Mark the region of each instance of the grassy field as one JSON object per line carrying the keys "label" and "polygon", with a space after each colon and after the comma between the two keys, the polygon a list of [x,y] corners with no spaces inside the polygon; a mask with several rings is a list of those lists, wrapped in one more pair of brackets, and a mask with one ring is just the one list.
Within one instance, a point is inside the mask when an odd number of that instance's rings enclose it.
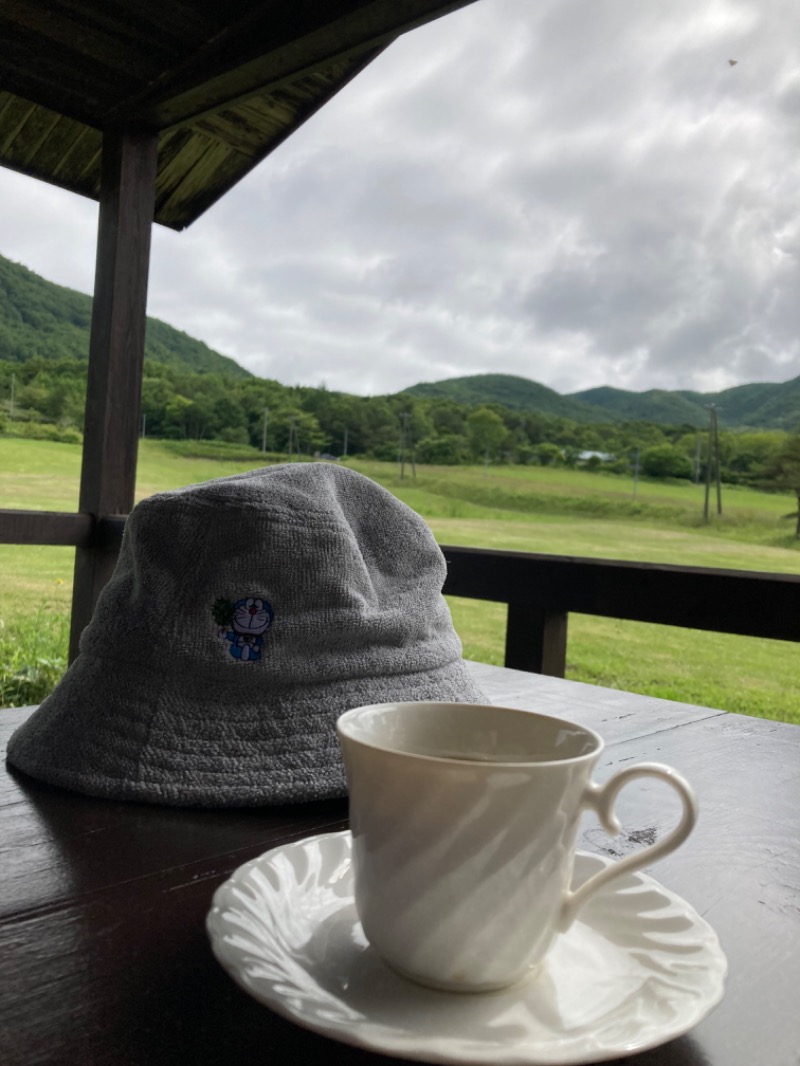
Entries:
{"label": "grassy field", "polygon": [[[800,546],[785,515],[795,508],[791,498],[726,487],[723,491],[723,515],[703,524],[703,487],[689,484],[640,481],[635,492],[630,478],[538,467],[418,468],[414,479],[407,467],[403,480],[396,465],[353,461],[350,465],[385,485],[425,517],[441,543],[800,574]],[[770,718],[800,722],[800,645],[574,615],[569,617],[568,676],[574,679]],[[38,700],[63,670],[66,641],[65,619],[71,589],[72,553],[69,549],[0,545],[0,704]],[[81,451],[71,445],[4,439],[0,441],[0,507],[76,510]],[[143,441],[136,497],[248,469],[261,462],[258,452]],[[504,606],[453,599],[450,606],[468,658],[501,663],[506,615]]]}

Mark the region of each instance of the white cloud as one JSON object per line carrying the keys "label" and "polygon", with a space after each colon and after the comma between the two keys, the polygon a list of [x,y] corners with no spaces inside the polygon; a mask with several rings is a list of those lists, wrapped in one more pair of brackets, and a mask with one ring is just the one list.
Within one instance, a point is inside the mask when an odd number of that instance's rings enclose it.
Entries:
{"label": "white cloud", "polygon": [[[483,0],[401,39],[195,225],[180,235],[155,228],[149,310],[265,376],[362,393],[389,392],[422,380],[494,370],[528,376],[565,392],[608,383],[630,388],[712,388],[754,380],[786,380],[800,374],[800,168],[796,128],[800,91],[800,11],[777,1],[687,0],[648,5],[605,0]],[[8,172],[0,172],[0,251],[60,283],[90,291],[94,264],[96,206]]]}

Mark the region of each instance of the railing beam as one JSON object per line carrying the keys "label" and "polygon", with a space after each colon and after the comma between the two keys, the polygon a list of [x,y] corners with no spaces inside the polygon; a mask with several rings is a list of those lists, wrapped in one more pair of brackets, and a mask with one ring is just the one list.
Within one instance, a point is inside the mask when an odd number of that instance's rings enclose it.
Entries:
{"label": "railing beam", "polygon": [[90,542],[94,523],[91,515],[62,512],[51,512],[24,510],[0,509],[0,543],[20,544],[75,546],[87,546]]}
{"label": "railing beam", "polygon": [[506,665],[557,675],[566,639],[566,617],[569,612],[702,630],[800,642],[800,575],[732,570],[573,557],[450,546],[442,546],[449,566],[444,591],[447,595],[510,604],[509,619],[511,629],[506,638]]}

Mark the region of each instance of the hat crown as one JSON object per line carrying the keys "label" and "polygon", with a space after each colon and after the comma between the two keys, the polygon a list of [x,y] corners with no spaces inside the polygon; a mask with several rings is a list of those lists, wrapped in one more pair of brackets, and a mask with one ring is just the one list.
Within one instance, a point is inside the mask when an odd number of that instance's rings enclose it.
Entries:
{"label": "hat crown", "polygon": [[[422,518],[378,484],[346,468],[317,463],[272,467],[148,497],[134,509],[127,524],[118,565],[81,640],[81,652],[178,671],[188,665],[195,671],[212,673],[231,664],[239,638],[252,630],[243,615],[254,610],[272,612],[271,623],[256,635],[266,634],[255,657],[274,684],[291,685],[312,675],[319,678],[345,677],[354,671],[392,669],[391,659],[404,655],[408,648],[427,649],[430,667],[461,654],[441,591],[447,567],[437,544]],[[219,633],[228,623],[217,620],[223,604],[228,604],[229,638]]]}

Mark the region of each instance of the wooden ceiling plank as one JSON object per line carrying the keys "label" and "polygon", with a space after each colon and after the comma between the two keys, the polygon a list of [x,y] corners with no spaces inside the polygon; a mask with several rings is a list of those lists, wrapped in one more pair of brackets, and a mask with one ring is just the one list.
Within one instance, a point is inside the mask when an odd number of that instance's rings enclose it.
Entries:
{"label": "wooden ceiling plank", "polygon": [[[185,131],[180,131],[182,144],[169,160],[161,158],[157,178],[155,205],[156,215],[160,214],[162,209],[170,200],[186,173],[196,165],[198,159],[207,151],[208,143],[205,137],[194,134],[185,137]],[[163,141],[160,141],[159,153],[165,150],[161,147]]]}
{"label": "wooden ceiling plank", "polygon": [[[231,149],[210,138],[202,139],[197,137],[192,145],[195,150],[192,164],[182,170],[170,188],[159,191],[157,195],[157,213],[168,216],[187,202],[192,203],[218,172],[227,169]],[[237,174],[240,168],[237,160],[235,167]]]}
{"label": "wooden ceiling plank", "polygon": [[229,110],[197,121],[192,124],[192,129],[198,130],[235,150],[249,159],[256,153],[264,140],[266,131],[264,122],[259,123],[257,127],[235,111]]}
{"label": "wooden ceiling plank", "polygon": [[194,132],[192,137],[175,162],[174,166],[166,168],[160,176],[159,193],[159,205],[166,207],[170,205],[181,186],[188,188],[188,183],[199,167],[214,154],[221,160],[228,151],[227,147],[214,139]]}
{"label": "wooden ceiling plank", "polygon": [[26,168],[35,173],[48,173],[52,180],[70,183],[75,176],[75,171],[80,168],[75,163],[81,158],[76,153],[76,141],[79,146],[84,141],[86,128],[62,118],[58,125],[38,147],[36,151],[26,163]]}
{"label": "wooden ceiling plank", "polygon": [[192,131],[186,126],[175,130],[164,133],[159,136],[158,149],[159,173],[159,179],[178,161],[180,156],[193,136]]}
{"label": "wooden ceiling plank", "polygon": [[288,100],[285,94],[277,92],[260,95],[256,97],[252,97],[245,103],[237,105],[237,109],[246,109],[246,111],[255,114],[253,121],[263,126],[265,122],[284,123],[293,121],[296,116],[296,109]]}
{"label": "wooden ceiling plank", "polygon": [[236,184],[241,173],[241,158],[237,153],[229,152],[207,183],[190,198],[185,194],[189,191],[184,187],[181,199],[176,199],[170,204],[168,213],[164,212],[164,224],[176,230],[182,230],[222,197],[230,187]]}
{"label": "wooden ceiling plank", "polygon": [[12,112],[17,103],[18,98],[10,93],[0,92],[0,130],[6,128],[7,124],[7,118]]}
{"label": "wooden ceiling plank", "polygon": [[36,109],[35,104],[15,98],[13,107],[9,109],[11,113],[10,120],[6,126],[7,133],[0,145],[0,153],[4,156],[10,152],[13,144],[24,128]]}
{"label": "wooden ceiling plank", "polygon": [[74,123],[75,129],[75,134],[68,147],[60,153],[58,159],[54,161],[52,171],[54,177],[58,177],[66,168],[75,152],[83,145],[87,137],[90,133],[90,128],[83,124],[78,123]]}
{"label": "wooden ceiling plank", "polygon": [[[35,125],[39,127],[38,132],[31,137],[31,141],[22,159],[22,165],[27,166],[40,151],[42,147],[49,138],[54,135],[61,120],[61,116],[46,112],[45,109],[38,108],[35,115],[36,121]],[[30,132],[34,123],[29,122],[26,127],[26,133]]]}

